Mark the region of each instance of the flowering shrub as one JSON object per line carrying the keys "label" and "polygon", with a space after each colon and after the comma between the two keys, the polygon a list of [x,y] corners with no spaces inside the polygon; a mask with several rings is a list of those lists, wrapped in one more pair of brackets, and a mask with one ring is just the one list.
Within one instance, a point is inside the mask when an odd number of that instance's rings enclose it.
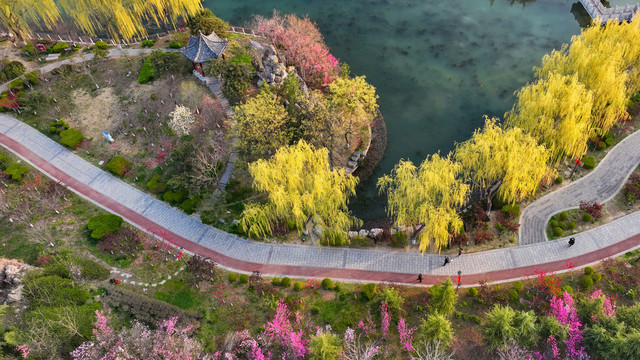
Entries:
{"label": "flowering shrub", "polygon": [[596,202],[594,202],[580,201],[580,209],[584,211],[593,217],[593,219],[597,219],[601,218],[602,214],[602,210],[603,206],[600,204]]}
{"label": "flowering shrub", "polygon": [[398,325],[398,332],[400,336],[400,340],[401,344],[406,350],[410,352],[414,351],[413,342],[413,333],[417,328],[408,328],[405,322],[404,318],[400,318]]}
{"label": "flowering shrub", "polygon": [[[589,357],[582,345],[582,335],[583,331],[581,330],[582,324],[579,319],[575,306],[573,296],[565,291],[560,298],[554,295],[550,302],[551,315],[557,319],[560,324],[568,325],[569,331],[568,338],[564,342],[566,346],[565,354],[565,358],[569,360],[587,359]],[[557,350],[557,345],[554,349],[554,354],[559,353]],[[555,343],[555,339],[550,341],[552,342],[552,348]]]}

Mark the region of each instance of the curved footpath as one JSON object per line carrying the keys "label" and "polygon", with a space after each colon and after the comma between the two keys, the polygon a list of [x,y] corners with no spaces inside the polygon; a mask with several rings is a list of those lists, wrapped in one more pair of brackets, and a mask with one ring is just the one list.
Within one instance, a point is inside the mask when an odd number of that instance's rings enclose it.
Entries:
{"label": "curved footpath", "polygon": [[247,240],[206,225],[159,200],[138,190],[87,162],[33,128],[8,115],[0,114],[0,144],[49,176],[65,184],[76,193],[109,211],[119,215],[135,226],[162,236],[166,240],[189,251],[209,258],[224,267],[243,272],[259,271],[266,275],[285,275],[295,277],[315,277],[368,282],[372,281],[416,284],[416,274],[422,273],[425,285],[432,284],[462,271],[464,285],[474,285],[481,281],[506,281],[534,275],[534,271],[562,271],[574,266],[583,266],[640,246],[640,211],[593,230],[581,234],[577,245],[569,248],[564,240],[554,241],[463,255],[452,259],[452,263],[443,268],[443,256],[430,254],[426,255],[401,251],[384,251],[263,243]]}
{"label": "curved footpath", "polygon": [[[521,226],[519,232],[520,245],[524,245],[547,241],[546,228],[551,216],[560,212],[571,209],[578,208],[581,201],[605,203],[614,197],[624,185],[627,179],[633,171],[640,163],[640,131],[636,131],[624,139],[610,150],[593,171],[582,178],[562,188],[548,194],[530,204],[523,210],[520,221]],[[640,233],[640,229],[636,223],[620,220]],[[585,237],[582,233],[575,237],[579,240]]]}

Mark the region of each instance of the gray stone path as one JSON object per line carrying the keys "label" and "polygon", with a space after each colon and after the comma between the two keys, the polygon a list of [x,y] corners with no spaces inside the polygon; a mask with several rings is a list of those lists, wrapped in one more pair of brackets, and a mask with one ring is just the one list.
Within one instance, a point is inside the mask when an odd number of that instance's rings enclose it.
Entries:
{"label": "gray stone path", "polygon": [[640,9],[640,4],[634,4],[618,6],[611,8],[607,8],[602,4],[601,0],[578,0],[581,2],[585,9],[592,19],[599,19],[601,24],[605,24],[609,21],[631,21],[633,17]]}
{"label": "gray stone path", "polygon": [[[336,269],[331,276],[340,280],[339,272],[366,270],[382,274],[389,272],[407,274],[406,278],[412,278],[414,274],[455,276],[459,270],[468,278],[474,274],[485,279],[484,274],[490,272],[503,272],[518,268],[533,267],[552,262],[563,265],[565,260],[579,257],[588,258],[593,262],[601,259],[591,259],[591,254],[609,246],[625,241],[626,247],[618,249],[622,252],[640,246],[640,242],[633,238],[631,244],[628,239],[640,233],[640,212],[634,213],[595,229],[582,233],[576,246],[568,248],[565,239],[462,255],[461,257],[452,257],[452,264],[442,267],[443,256],[433,254],[421,255],[413,252],[372,250],[264,243],[247,240],[206,225],[161,201],[129,185],[89,163],[31,127],[6,114],[0,114],[0,124],[1,144],[28,162],[25,149],[13,150],[4,138],[12,139],[56,168],[56,172],[65,174],[99,193],[101,198],[110,199],[182,237],[231,259],[229,264],[244,262],[259,264],[268,264],[284,269],[283,265],[301,268]],[[611,168],[604,170],[608,178],[615,174],[615,168],[622,174],[626,172],[619,162],[629,163],[625,155],[640,156],[638,149],[638,132],[623,142],[621,147],[628,150],[612,152],[608,156],[616,159]],[[586,189],[589,176],[575,183],[583,183]],[[318,276],[319,272],[313,269],[309,276]],[[273,273],[269,275],[289,275],[289,273]],[[524,276],[519,273],[508,279]],[[533,275],[532,269],[527,275]]]}
{"label": "gray stone path", "polygon": [[597,167],[584,177],[540,198],[527,206],[523,211],[520,219],[519,242],[523,245],[547,241],[546,228],[548,222],[553,215],[566,210],[578,208],[581,201],[604,203],[614,197],[621,189],[629,176],[640,163],[640,131],[636,131],[611,149]]}

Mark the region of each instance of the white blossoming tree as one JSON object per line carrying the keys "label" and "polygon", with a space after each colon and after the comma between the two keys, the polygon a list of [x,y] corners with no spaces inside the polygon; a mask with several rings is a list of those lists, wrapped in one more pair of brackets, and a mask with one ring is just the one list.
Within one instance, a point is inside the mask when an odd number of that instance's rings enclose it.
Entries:
{"label": "white blossoming tree", "polygon": [[170,113],[169,125],[174,132],[178,135],[181,136],[189,133],[192,124],[194,123],[195,119],[190,109],[182,105],[176,105],[174,111]]}

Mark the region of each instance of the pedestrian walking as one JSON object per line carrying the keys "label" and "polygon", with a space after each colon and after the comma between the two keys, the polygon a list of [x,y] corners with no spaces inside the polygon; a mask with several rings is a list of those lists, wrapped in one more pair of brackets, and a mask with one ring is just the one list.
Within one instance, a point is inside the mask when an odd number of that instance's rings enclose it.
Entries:
{"label": "pedestrian walking", "polygon": [[449,262],[450,264],[450,260],[448,256],[445,256],[444,262],[443,266],[446,266]]}
{"label": "pedestrian walking", "polygon": [[422,283],[422,274],[419,274],[417,279],[418,281],[418,282]]}
{"label": "pedestrian walking", "polygon": [[461,285],[461,271],[458,271],[457,281],[456,294]]}
{"label": "pedestrian walking", "polygon": [[569,243],[569,247],[573,246],[575,243],[575,238],[573,237],[572,236],[569,240],[568,245]]}
{"label": "pedestrian walking", "polygon": [[458,257],[460,257],[462,253],[463,250],[461,246],[460,246],[458,250]]}

